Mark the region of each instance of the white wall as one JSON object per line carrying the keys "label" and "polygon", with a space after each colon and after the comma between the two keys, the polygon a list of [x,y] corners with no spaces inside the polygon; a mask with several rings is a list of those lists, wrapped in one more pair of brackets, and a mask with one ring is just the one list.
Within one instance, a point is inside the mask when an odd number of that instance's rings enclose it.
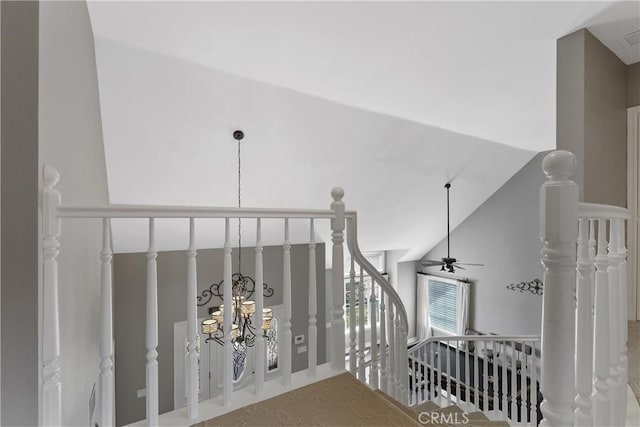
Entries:
{"label": "white wall", "polygon": [[[40,2],[39,140],[40,165],[51,165],[60,171],[61,179],[58,185],[64,204],[106,204],[108,200],[93,34],[85,2]],[[59,257],[60,300],[61,360],[63,391],[62,425],[87,425],[89,421],[88,402],[91,389],[98,376],[98,294],[100,235],[100,224],[94,221],[67,220],[62,225],[61,253]]]}
{"label": "white wall", "polygon": [[419,261],[414,261],[398,262],[409,251],[403,249],[399,250],[391,250],[386,252],[386,267],[390,283],[397,291],[404,305],[407,312],[408,324],[409,328],[408,333],[408,339],[415,337],[416,301],[416,288],[417,282],[416,273],[419,267]]}

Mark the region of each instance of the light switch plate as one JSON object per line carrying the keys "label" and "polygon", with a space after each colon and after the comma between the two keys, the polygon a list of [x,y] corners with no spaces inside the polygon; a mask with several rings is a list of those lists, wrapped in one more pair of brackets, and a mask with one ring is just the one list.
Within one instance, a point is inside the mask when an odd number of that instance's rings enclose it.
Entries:
{"label": "light switch plate", "polygon": [[296,335],[294,338],[294,344],[303,344],[304,342],[304,335],[300,334],[302,335]]}
{"label": "light switch plate", "polygon": [[303,353],[307,351],[307,347],[306,345],[304,346],[298,346],[297,349],[297,353],[299,354]]}
{"label": "light switch plate", "polygon": [[138,389],[137,392],[137,398],[141,398],[146,396],[146,389],[144,388],[142,389]]}

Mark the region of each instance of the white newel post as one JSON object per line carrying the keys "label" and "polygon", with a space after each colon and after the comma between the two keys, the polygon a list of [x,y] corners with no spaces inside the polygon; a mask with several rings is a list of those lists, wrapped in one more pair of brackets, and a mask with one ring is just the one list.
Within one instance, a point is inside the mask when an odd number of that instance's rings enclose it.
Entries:
{"label": "white newel post", "polygon": [[606,252],[606,220],[598,219],[597,253],[595,259],[596,268],[595,283],[596,290],[595,295],[594,318],[594,390],[592,398],[594,422],[594,426],[604,426],[609,424],[610,417],[608,376],[609,372],[609,308],[608,275],[607,271],[609,262]]}
{"label": "white newel post", "polygon": [[58,279],[57,258],[60,248],[59,236],[61,232],[60,221],[57,217],[57,209],[61,202],[60,193],[54,188],[60,177],[58,171],[50,167],[45,167],[43,177],[44,182],[43,199],[43,234],[42,253],[43,257],[42,344],[42,421],[44,426],[61,426],[61,384],[60,379],[61,371],[59,363],[60,351],[58,289]]}
{"label": "white newel post", "polygon": [[345,206],[342,200],[345,191],[339,187],[335,187],[331,193],[334,200],[331,204],[331,208],[334,213],[331,223],[333,248],[332,246],[332,310],[333,316],[331,324],[331,332],[332,336],[331,347],[331,366],[333,370],[342,371],[345,367],[345,339],[344,302],[344,257],[343,248],[345,221]]}
{"label": "white newel post", "polygon": [[593,262],[589,257],[589,219],[579,219],[579,227],[577,280],[576,343],[576,412],[575,425],[580,426],[593,426],[591,397],[593,385],[592,379],[593,367],[593,341],[592,298],[591,286],[595,268]]}
{"label": "white newel post", "polygon": [[186,361],[187,365],[187,376],[186,380],[187,396],[187,415],[189,420],[194,420],[198,415],[198,364],[197,341],[198,335],[197,312],[197,263],[196,259],[197,253],[195,241],[195,219],[190,217],[190,222],[189,247],[187,253],[187,328],[188,352]]}
{"label": "white newel post", "polygon": [[317,309],[316,260],[316,247],[315,240],[314,219],[311,217],[310,222],[309,264],[309,292],[308,305],[309,315],[308,338],[308,375],[313,377],[316,376],[317,360]]}
{"label": "white newel post", "polygon": [[282,366],[283,364],[282,377],[282,382],[285,387],[291,385],[292,361],[292,344],[291,321],[291,262],[289,232],[289,225],[288,218],[285,218],[284,223],[283,263],[283,302],[284,308],[283,341],[282,345],[283,351]]}
{"label": "white newel post", "polygon": [[103,234],[102,232],[103,245],[100,257],[101,262],[100,299],[100,340],[99,349],[100,353],[99,376],[99,420],[100,426],[112,426],[115,424],[113,419],[114,409],[113,344],[113,320],[112,315],[113,311],[112,290],[112,251],[111,246],[110,219],[103,217]]}
{"label": "white newel post", "polygon": [[575,297],[576,249],[578,221],[578,187],[570,178],[576,166],[576,158],[572,153],[560,150],[548,154],[543,161],[543,169],[548,179],[540,189],[540,221],[541,239],[543,243],[542,260],[545,269],[544,280],[542,335],[542,366],[541,385],[544,398],[541,407],[543,415],[542,426],[568,426],[574,424],[575,374]]}
{"label": "white newel post", "polygon": [[233,306],[234,304],[232,290],[232,251],[230,239],[230,222],[229,218],[225,218],[225,240],[223,252],[223,278],[224,282],[223,287],[223,303],[224,307],[223,320],[223,329],[224,333],[223,340],[223,405],[226,407],[230,406],[233,389],[233,360],[232,335],[232,328]]}
{"label": "white newel post", "polygon": [[[256,255],[255,262],[256,285],[255,290],[255,305],[256,309],[255,313],[256,321],[256,325],[263,325],[264,294],[263,285],[264,281],[263,274],[263,249],[261,239],[261,219],[257,217],[256,230],[256,242],[255,251]],[[255,378],[256,393],[259,397],[262,393],[264,388],[265,368],[265,362],[266,354],[264,344],[264,339],[260,329],[257,326],[256,347]]]}
{"label": "white newel post", "polygon": [[608,280],[609,286],[609,377],[608,381],[609,385],[610,425],[614,426],[621,425],[622,421],[618,412],[619,404],[618,400],[620,387],[618,366],[619,360],[619,332],[621,326],[619,320],[620,309],[619,304],[619,277],[618,270],[620,260],[617,253],[618,247],[615,220],[609,220],[610,236],[608,251],[609,266],[607,270],[609,276]]}
{"label": "white newel post", "polygon": [[149,426],[157,426],[159,410],[158,401],[159,390],[158,377],[157,347],[158,343],[157,268],[157,254],[155,246],[155,239],[154,218],[149,218],[149,248],[147,254],[147,273],[146,318],[146,346],[147,350],[146,357],[146,408],[147,422]]}

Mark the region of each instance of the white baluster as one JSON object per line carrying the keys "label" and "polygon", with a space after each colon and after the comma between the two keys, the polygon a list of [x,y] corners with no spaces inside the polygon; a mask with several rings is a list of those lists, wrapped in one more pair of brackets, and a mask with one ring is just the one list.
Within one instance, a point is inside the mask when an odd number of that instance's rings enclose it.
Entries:
{"label": "white baluster", "polygon": [[609,377],[608,381],[609,389],[610,421],[610,425],[621,425],[622,421],[618,413],[619,402],[618,401],[620,384],[619,379],[618,365],[619,359],[619,330],[621,326],[619,320],[620,309],[619,304],[619,284],[618,268],[620,260],[617,254],[617,234],[614,229],[614,220],[609,220],[610,234],[610,239],[607,256],[609,260],[609,266],[607,270],[609,277],[608,281],[609,287],[609,314],[610,318],[609,323]]}
{"label": "white baluster", "polygon": [[429,367],[430,365],[430,400],[435,402],[436,396],[436,376],[435,372],[436,366],[434,347],[434,342],[429,343],[430,362]]}
{"label": "white baluster", "polygon": [[620,350],[620,356],[618,366],[619,373],[620,393],[618,399],[620,406],[618,410],[621,424],[625,420],[627,411],[627,393],[628,371],[627,340],[628,331],[627,308],[627,290],[628,286],[627,277],[627,265],[626,261],[627,253],[625,242],[625,229],[624,225],[625,221],[622,219],[618,219],[616,229],[618,237],[618,241],[617,255],[620,261],[619,268],[619,292],[620,336],[619,340]]}
{"label": "white baluster", "polygon": [[345,206],[342,200],[344,193],[343,188],[335,187],[332,191],[332,196],[334,200],[331,204],[331,208],[334,212],[334,216],[331,221],[333,247],[332,252],[332,296],[333,316],[331,330],[332,337],[331,348],[332,353],[331,362],[332,369],[340,371],[344,370],[345,366],[345,349],[344,300],[344,259],[343,248],[345,221]]}
{"label": "white baluster", "polygon": [[488,392],[488,380],[489,376],[488,361],[487,342],[482,340],[484,357],[483,360],[483,401],[482,408],[484,413],[487,413],[489,411],[488,400],[489,399]]}
{"label": "white baluster", "polygon": [[468,403],[471,401],[469,399],[470,395],[470,377],[469,354],[469,341],[464,341],[465,357],[464,355],[465,361],[465,402]]}
{"label": "white baluster", "polygon": [[534,345],[532,356],[532,374],[531,378],[532,386],[531,410],[532,412],[532,425],[537,427],[538,423],[538,360],[536,356],[536,349]]}
{"label": "white baluster", "polygon": [[396,399],[402,403],[402,383],[401,379],[402,373],[402,364],[407,364],[407,359],[405,358],[403,362],[402,355],[401,347],[402,339],[400,329],[400,309],[396,306],[395,318],[394,322],[395,326],[395,371],[395,377],[394,381],[396,390]]}
{"label": "white baluster", "polygon": [[417,372],[418,368],[417,359],[417,355],[414,351],[409,356],[409,360],[411,371],[411,375],[412,379],[411,382],[412,386],[410,395],[410,406],[413,406],[417,404],[418,397],[417,388]]}
{"label": "white baluster", "polygon": [[494,412],[498,409],[498,401],[499,403],[498,394],[498,378],[499,380],[498,371],[497,355],[496,346],[496,342],[492,340],[491,344],[492,350],[492,379],[491,383],[492,387],[492,404]]}
{"label": "white baluster", "polygon": [[60,356],[59,312],[58,295],[58,274],[57,259],[60,249],[59,237],[61,232],[60,221],[56,216],[57,210],[61,200],[60,193],[54,188],[60,177],[58,171],[50,167],[45,167],[43,177],[44,181],[43,200],[43,241],[42,250],[43,262],[42,329],[42,421],[44,426],[61,426],[61,371],[59,362]]}
{"label": "white baluster", "polygon": [[501,347],[501,366],[502,388],[502,416],[503,420],[507,421],[509,412],[508,409],[509,405],[508,396],[508,379],[507,364],[508,360],[506,352],[507,344],[504,340]]}
{"label": "white baluster", "polygon": [[474,381],[473,385],[474,389],[474,405],[476,410],[479,411],[482,409],[479,403],[479,391],[480,387],[479,380],[479,371],[478,354],[480,350],[479,343],[478,339],[475,342],[473,355],[474,359]]}
{"label": "white baluster", "polygon": [[398,341],[399,347],[398,352],[400,364],[399,369],[400,381],[399,379],[400,387],[400,402],[404,404],[408,404],[408,358],[407,339],[408,331],[406,325],[406,319],[403,319],[402,325],[400,325],[399,330],[400,337]]}
{"label": "white baluster", "polygon": [[365,288],[363,270],[362,266],[360,264],[360,269],[359,282],[357,287],[358,295],[358,378],[361,382],[365,382],[365,331]]}
{"label": "white baluster", "polygon": [[149,218],[149,247],[147,253],[147,285],[146,318],[146,346],[147,350],[146,357],[146,410],[147,422],[149,426],[157,426],[159,410],[158,401],[159,394],[157,353],[158,337],[157,263],[156,261],[157,255],[155,244],[155,226],[154,218]]}
{"label": "white baluster", "polygon": [[588,220],[580,219],[579,226],[577,279],[576,344],[576,401],[575,422],[577,426],[589,426],[593,425],[591,398],[593,383],[592,379],[593,367],[593,334],[591,290],[592,277],[595,272],[593,260],[589,258],[589,235]]}
{"label": "white baluster", "polygon": [[112,292],[112,254],[111,245],[110,220],[107,218],[103,218],[103,245],[100,257],[101,262],[100,299],[100,352],[99,399],[99,421],[101,426],[111,426],[115,424],[113,419],[114,407],[113,346],[113,319],[112,315],[113,311]]}
{"label": "white baluster", "polygon": [[520,402],[520,412],[521,416],[520,423],[522,425],[527,425],[527,410],[526,403],[527,389],[526,385],[527,377],[527,363],[526,342],[521,342],[522,350],[520,360],[521,358],[520,377],[520,383],[519,394],[521,399]]}
{"label": "white baluster", "polygon": [[440,405],[442,402],[442,347],[442,343],[436,340],[435,344],[437,349],[437,355],[436,353],[437,360],[436,383],[436,390],[438,397],[438,401]]}
{"label": "white baluster", "polygon": [[388,379],[389,383],[388,387],[389,391],[388,392],[392,397],[397,398],[396,391],[397,393],[396,380],[396,351],[395,328],[395,308],[389,297],[388,313],[389,327],[389,372]]}
{"label": "white baluster", "polygon": [[377,366],[378,360],[377,327],[377,302],[375,288],[375,284],[372,278],[372,285],[369,308],[371,329],[371,340],[370,338],[371,346],[371,371],[369,377],[369,385],[375,389],[378,389],[378,370]]}
{"label": "white baluster", "polygon": [[283,351],[282,365],[283,369],[282,374],[282,383],[286,388],[291,384],[292,362],[292,348],[291,325],[291,264],[289,232],[289,225],[288,218],[285,218],[284,223],[283,266],[283,296],[284,314],[283,337],[283,341],[282,345]]}
{"label": "white baluster", "polygon": [[512,340],[511,345],[512,346],[511,363],[511,420],[517,423],[517,361],[516,342]]}
{"label": "white baluster", "polygon": [[256,309],[255,314],[257,335],[256,340],[255,384],[257,396],[262,395],[264,389],[265,373],[265,360],[266,356],[265,347],[265,343],[262,330],[261,329],[263,322],[264,296],[264,291],[263,286],[264,282],[263,263],[263,250],[261,238],[261,219],[257,218],[256,222],[255,271],[256,278],[255,295],[255,305]]}
{"label": "white baluster", "polygon": [[187,415],[189,420],[194,420],[198,415],[198,362],[197,341],[198,335],[197,312],[197,263],[196,259],[197,253],[195,242],[195,219],[190,217],[190,234],[189,247],[187,253],[187,337],[188,341],[187,368],[187,376],[186,380],[187,392]]}
{"label": "white baluster", "polygon": [[225,218],[225,240],[223,252],[223,302],[224,306],[223,319],[224,332],[223,341],[223,405],[228,408],[231,404],[233,388],[233,357],[232,334],[232,324],[234,303],[232,289],[232,251],[230,237],[230,222],[229,218]]}
{"label": "white baluster", "polygon": [[316,376],[317,366],[317,306],[316,267],[316,251],[314,223],[313,217],[310,220],[309,266],[309,296],[308,303],[309,307],[308,348],[308,372],[309,376]]}
{"label": "white baluster", "polygon": [[595,258],[596,269],[595,280],[596,293],[595,298],[594,327],[594,393],[592,397],[594,425],[599,426],[608,425],[610,420],[608,375],[609,371],[609,308],[608,275],[607,271],[609,262],[605,252],[607,243],[605,221],[598,219],[598,229],[597,254]]}
{"label": "white baluster", "polygon": [[380,378],[381,388],[385,393],[388,392],[387,362],[387,351],[386,336],[387,332],[386,323],[386,313],[385,296],[384,292],[381,287],[380,304],[380,374],[381,372]]}
{"label": "white baluster", "polygon": [[543,242],[542,261],[545,268],[544,279],[542,338],[542,383],[544,400],[542,406],[544,418],[540,424],[544,426],[570,425],[574,422],[575,376],[575,281],[578,204],[578,186],[570,179],[576,164],[576,157],[567,151],[554,151],[546,156],[543,162],[543,169],[548,178],[540,191],[540,209],[541,238]]}
{"label": "white baluster", "polygon": [[349,369],[352,375],[356,376],[357,370],[356,334],[356,305],[357,297],[356,293],[355,270],[355,260],[351,257],[349,289],[349,336],[350,340],[349,353]]}
{"label": "white baluster", "polygon": [[455,395],[458,402],[462,401],[461,394],[461,389],[460,385],[461,381],[460,373],[461,375],[460,356],[460,341],[456,340],[455,355],[455,369],[456,389],[456,393]]}
{"label": "white baluster", "polygon": [[447,397],[447,401],[450,406],[452,401],[451,396],[451,372],[452,374],[451,367],[451,348],[450,341],[446,339],[446,379]]}

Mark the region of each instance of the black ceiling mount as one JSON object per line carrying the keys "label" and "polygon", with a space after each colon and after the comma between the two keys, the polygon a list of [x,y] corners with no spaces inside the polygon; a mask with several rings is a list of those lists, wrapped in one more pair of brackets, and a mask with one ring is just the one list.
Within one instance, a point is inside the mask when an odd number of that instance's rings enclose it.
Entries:
{"label": "black ceiling mount", "polygon": [[245,135],[243,131],[241,130],[235,130],[233,133],[233,138],[238,141],[242,140],[243,139]]}
{"label": "black ceiling mount", "polygon": [[441,266],[440,271],[446,271],[444,272],[454,273],[456,268],[466,270],[460,265],[482,266],[482,264],[458,263],[456,258],[451,257],[450,244],[450,193],[451,183],[447,182],[444,186],[447,194],[447,256],[440,259],[440,261],[432,260],[424,260],[421,265],[425,267]]}

